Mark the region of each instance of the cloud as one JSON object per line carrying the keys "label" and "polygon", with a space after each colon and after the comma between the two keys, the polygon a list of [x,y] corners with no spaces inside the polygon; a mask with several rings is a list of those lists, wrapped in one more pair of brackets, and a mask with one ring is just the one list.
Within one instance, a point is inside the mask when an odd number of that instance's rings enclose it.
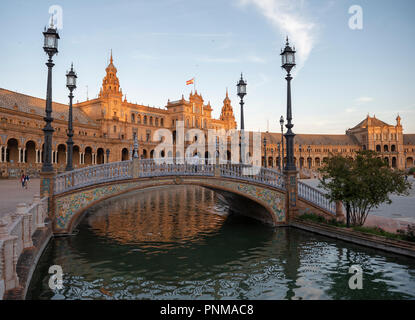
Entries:
{"label": "cloud", "polygon": [[356,102],[361,103],[370,102],[374,100],[372,97],[363,96],[358,98],[357,97]]}
{"label": "cloud", "polygon": [[306,0],[238,0],[241,5],[244,6],[251,4],[257,7],[261,14],[266,17],[273,26],[276,27],[282,36],[288,35],[292,44],[295,45],[297,53],[297,72],[301,69],[308,58],[316,41],[316,33],[317,25],[308,18],[305,13],[305,4]]}

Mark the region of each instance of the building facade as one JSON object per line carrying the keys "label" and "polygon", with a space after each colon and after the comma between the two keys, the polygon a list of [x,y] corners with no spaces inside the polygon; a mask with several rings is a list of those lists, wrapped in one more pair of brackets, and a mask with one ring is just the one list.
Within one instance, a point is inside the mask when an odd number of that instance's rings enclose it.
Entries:
{"label": "building facade", "polygon": [[[169,101],[163,109],[128,102],[122,91],[113,60],[112,54],[98,97],[94,99],[75,104],[73,108],[74,143],[73,160],[74,169],[84,166],[131,159],[134,134],[139,140],[139,158],[153,158],[155,147],[161,142],[153,141],[153,134],[157,129],[164,128],[171,130],[175,144],[175,129],[178,121],[183,121],[184,131],[196,128],[205,132],[209,129],[221,129],[228,130],[237,128],[232,106],[227,90],[219,119],[212,118],[212,107],[209,102],[206,104],[201,94],[196,91],[190,94],[187,101],[182,94],[181,100]],[[400,116],[396,120],[396,125],[390,125],[368,115],[361,123],[350,129],[343,135],[318,135],[298,134],[295,138],[295,160],[298,168],[317,169],[330,153],[341,153],[352,157],[356,150],[368,149],[378,151],[380,156],[393,167],[402,169],[414,166],[415,150],[415,134],[403,134]],[[0,177],[17,177],[24,171],[35,176],[41,171],[43,152],[45,100],[0,88]],[[53,102],[52,124],[55,130],[53,134],[52,159],[53,165],[58,172],[65,171],[67,156],[66,143],[67,137],[68,105]],[[283,159],[280,133],[266,133],[261,136],[267,140],[266,148],[262,147],[262,161],[269,167],[280,167]],[[173,147],[173,153],[164,156],[180,156]],[[226,156],[230,159],[230,145]],[[211,157],[206,148],[205,157]]]}

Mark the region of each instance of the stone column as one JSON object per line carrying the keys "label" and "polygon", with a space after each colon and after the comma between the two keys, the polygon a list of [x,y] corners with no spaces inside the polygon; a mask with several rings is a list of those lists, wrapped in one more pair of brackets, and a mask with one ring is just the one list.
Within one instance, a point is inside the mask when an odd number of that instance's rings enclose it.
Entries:
{"label": "stone column", "polygon": [[139,158],[133,158],[131,170],[132,170],[132,174],[133,178],[139,178]]}
{"label": "stone column", "polygon": [[35,162],[37,165],[38,161],[38,149],[36,149],[35,152]]}
{"label": "stone column", "polygon": [[298,188],[298,184],[297,177],[298,171],[296,170],[284,170],[285,177],[286,197],[286,220],[287,222],[295,218],[298,214],[297,202]]}
{"label": "stone column", "polygon": [[26,151],[25,153],[26,149],[24,147],[22,151],[22,155],[23,161],[21,162],[26,163]]}
{"label": "stone column", "polygon": [[16,251],[16,246],[17,236],[11,236],[8,231],[7,222],[0,219],[0,238],[3,242],[2,248],[0,246],[0,299],[2,299],[5,291],[16,288],[19,284],[19,280],[16,271],[17,256]]}
{"label": "stone column", "polygon": [[18,148],[18,163],[21,163],[21,148]]}
{"label": "stone column", "polygon": [[7,162],[7,146],[5,146],[4,149],[4,162]]}
{"label": "stone column", "polygon": [[16,219],[20,216],[22,217],[22,226],[23,248],[33,247],[32,236],[32,214],[27,212],[27,207],[26,203],[20,203],[17,205],[16,212],[13,218]]}
{"label": "stone column", "polygon": [[36,228],[42,228],[45,226],[44,222],[44,218],[43,209],[41,206],[41,199],[39,194],[35,194],[33,200],[33,202],[36,206],[36,216],[35,214],[36,219],[35,224]]}
{"label": "stone column", "polygon": [[3,161],[3,146],[0,146],[0,163],[4,162]]}
{"label": "stone column", "polygon": [[79,152],[79,163],[81,166],[82,162],[82,152]]}

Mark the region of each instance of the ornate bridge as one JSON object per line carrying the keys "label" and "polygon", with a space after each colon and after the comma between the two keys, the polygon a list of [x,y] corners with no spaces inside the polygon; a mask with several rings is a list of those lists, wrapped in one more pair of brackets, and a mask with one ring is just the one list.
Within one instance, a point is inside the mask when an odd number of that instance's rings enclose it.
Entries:
{"label": "ornate bridge", "polygon": [[[249,215],[273,226],[286,225],[290,217],[290,207],[287,202],[286,177],[277,170],[228,162],[221,164],[209,163],[208,159],[199,159],[198,164],[180,163],[165,164],[160,161],[151,159],[142,160],[134,159],[133,160],[88,167],[56,175],[50,186],[51,193],[49,207],[52,220],[54,233],[70,233],[82,217],[86,209],[100,201],[124,193],[134,190],[177,184],[197,185],[212,189],[222,194],[237,206],[242,200],[250,201],[255,209]],[[336,215],[336,206],[328,201],[321,192],[298,181],[298,200],[289,202],[297,208],[296,213],[311,210],[318,211],[331,216]]]}
{"label": "ornate bridge", "polygon": [[0,219],[0,299],[24,298],[34,267],[52,235],[69,234],[81,219],[86,209],[100,201],[124,193],[139,189],[181,184],[188,185],[197,185],[212,189],[224,196],[236,210],[274,226],[289,225],[292,218],[299,214],[312,212],[334,218],[341,212],[341,205],[330,203],[321,192],[297,181],[296,176],[284,175],[278,171],[261,167],[255,167],[227,162],[222,164],[212,164],[202,158],[197,164],[182,163],[162,164],[155,160],[140,160],[136,158],[132,160],[88,167],[56,175],[52,173],[43,174],[41,182],[41,196],[36,196],[32,205],[20,204],[15,213],[8,219]]}

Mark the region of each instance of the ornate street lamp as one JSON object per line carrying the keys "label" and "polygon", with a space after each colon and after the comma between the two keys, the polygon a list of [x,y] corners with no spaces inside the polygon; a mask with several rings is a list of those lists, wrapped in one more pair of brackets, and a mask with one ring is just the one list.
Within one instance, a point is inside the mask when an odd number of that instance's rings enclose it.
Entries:
{"label": "ornate street lamp", "polygon": [[267,158],[266,149],[267,141],[265,137],[263,138],[264,154],[264,167],[267,168]]}
{"label": "ornate street lamp", "polygon": [[242,152],[246,151],[241,149],[244,149],[244,119],[243,106],[244,104],[243,99],[246,94],[246,89],[247,83],[243,78],[243,76],[241,72],[241,77],[238,83],[237,84],[237,94],[240,98],[241,114],[241,121],[240,126],[241,130],[240,133],[241,137],[240,154],[240,161],[242,164]]}
{"label": "ornate street lamp", "polygon": [[68,138],[67,143],[67,149],[68,153],[66,171],[72,171],[73,169],[73,145],[74,143],[72,139],[73,136],[72,111],[73,90],[76,89],[76,82],[77,76],[74,70],[73,69],[73,64],[71,64],[71,69],[66,75],[67,80],[67,84],[66,85],[70,92],[69,97],[69,106],[68,125],[68,129],[67,134]]}
{"label": "ornate street lamp", "polygon": [[309,155],[308,160],[308,167],[310,171],[311,168],[311,147],[309,146],[308,145],[307,150]]}
{"label": "ornate street lamp", "polygon": [[286,78],[287,82],[287,123],[286,125],[287,131],[285,135],[287,146],[287,163],[284,170],[291,171],[295,171],[296,167],[294,161],[294,139],[295,135],[292,131],[293,124],[292,123],[292,118],[291,95],[291,85],[290,83],[292,79],[290,72],[295,65],[295,52],[289,45],[288,36],[286,42],[286,46],[281,54],[282,62],[282,67],[286,70],[287,74]]}
{"label": "ornate street lamp", "polygon": [[302,146],[300,143],[299,148],[299,160],[300,172],[302,168],[301,154],[302,150]]}
{"label": "ornate street lamp", "polygon": [[277,146],[278,151],[279,163],[278,165],[279,167],[280,172],[282,170],[281,161],[280,144],[278,141]]}
{"label": "ornate street lamp", "polygon": [[46,123],[43,129],[44,133],[44,159],[42,167],[42,172],[53,172],[53,167],[51,162],[52,152],[52,135],[54,130],[51,124],[53,120],[51,116],[52,112],[52,69],[54,65],[52,58],[54,55],[58,53],[58,41],[60,38],[58,33],[53,24],[53,17],[52,15],[51,24],[48,29],[43,32],[44,38],[44,45],[43,50],[48,54],[49,58],[46,64],[48,68],[47,89],[46,104],[46,108],[45,110],[46,114],[44,119]]}
{"label": "ornate street lamp", "polygon": [[279,122],[281,127],[281,144],[282,152],[281,159],[282,157],[282,162],[281,162],[282,164],[280,168],[282,172],[282,168],[284,164],[283,159],[284,161],[284,144],[283,137],[284,139],[283,131],[284,121],[284,117],[281,115]]}

